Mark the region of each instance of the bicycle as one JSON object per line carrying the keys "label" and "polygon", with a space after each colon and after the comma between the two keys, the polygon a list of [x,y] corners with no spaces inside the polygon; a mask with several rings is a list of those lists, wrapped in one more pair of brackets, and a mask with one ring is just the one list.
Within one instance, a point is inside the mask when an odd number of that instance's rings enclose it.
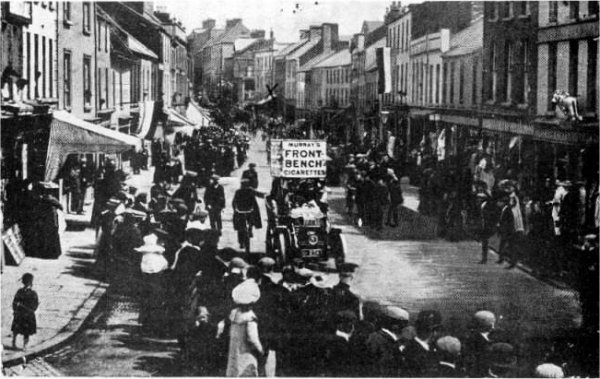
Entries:
{"label": "bicycle", "polygon": [[254,211],[254,209],[246,210],[243,211],[236,208],[234,208],[234,212],[239,216],[237,217],[243,217],[243,222],[240,223],[240,227],[237,232],[238,232],[238,241],[240,245],[240,248],[245,249],[245,251],[248,255],[250,252],[250,240],[252,236],[252,226],[250,222],[249,217]]}

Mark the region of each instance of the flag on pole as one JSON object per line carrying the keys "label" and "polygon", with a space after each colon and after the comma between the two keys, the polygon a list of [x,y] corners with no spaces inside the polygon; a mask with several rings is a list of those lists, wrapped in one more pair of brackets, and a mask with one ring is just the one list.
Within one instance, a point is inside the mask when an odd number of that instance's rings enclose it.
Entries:
{"label": "flag on pole", "polygon": [[391,49],[388,47],[376,48],[376,60],[378,71],[378,94],[389,93],[391,92],[391,71],[390,67],[391,63],[391,54],[390,56]]}

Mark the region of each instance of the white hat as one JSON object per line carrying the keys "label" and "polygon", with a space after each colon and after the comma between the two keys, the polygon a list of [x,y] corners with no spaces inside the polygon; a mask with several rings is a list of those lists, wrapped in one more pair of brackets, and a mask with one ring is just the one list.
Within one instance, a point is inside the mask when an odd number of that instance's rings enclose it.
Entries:
{"label": "white hat", "polygon": [[315,275],[310,278],[310,283],[315,287],[323,289],[328,288],[333,288],[335,284],[331,277],[332,276],[317,275]]}
{"label": "white hat", "polygon": [[246,280],[235,287],[232,292],[232,298],[234,302],[239,305],[246,305],[254,303],[260,299],[260,290],[257,284],[254,280]]}
{"label": "white hat", "polygon": [[164,247],[157,244],[158,238],[155,234],[149,234],[143,238],[144,243],[145,244],[140,247],[135,248],[134,250],[143,253],[162,253],[165,251]]}
{"label": "white hat", "polygon": [[564,378],[564,373],[561,367],[550,363],[546,363],[540,365],[536,367],[534,375],[538,378]]}
{"label": "white hat", "polygon": [[191,221],[187,223],[186,230],[192,229],[205,230],[211,229],[209,223],[203,223],[198,220],[194,220],[196,221]]}

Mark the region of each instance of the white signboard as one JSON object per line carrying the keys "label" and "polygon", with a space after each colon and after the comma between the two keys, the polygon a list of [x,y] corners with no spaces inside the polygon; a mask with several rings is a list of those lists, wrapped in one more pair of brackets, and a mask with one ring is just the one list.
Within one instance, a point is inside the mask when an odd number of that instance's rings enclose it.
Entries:
{"label": "white signboard", "polygon": [[282,161],[281,176],[287,178],[324,178],[326,175],[326,158],[327,146],[326,142],[318,140],[284,140],[282,143]]}

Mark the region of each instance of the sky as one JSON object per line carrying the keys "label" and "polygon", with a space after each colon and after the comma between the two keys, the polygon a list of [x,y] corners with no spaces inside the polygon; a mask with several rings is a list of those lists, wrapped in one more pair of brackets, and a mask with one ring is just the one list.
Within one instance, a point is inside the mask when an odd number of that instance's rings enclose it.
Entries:
{"label": "sky", "polygon": [[204,19],[211,18],[215,19],[218,27],[224,26],[226,19],[241,18],[245,26],[251,29],[265,29],[267,37],[272,27],[276,41],[283,42],[296,42],[299,38],[299,29],[307,29],[311,25],[319,25],[325,22],[338,23],[338,34],[343,35],[351,35],[359,32],[363,21],[382,21],[386,9],[392,1],[368,0],[314,0],[310,1],[292,0],[166,0],[154,1],[155,6],[166,6],[167,11],[183,23],[188,34],[195,28],[200,28]]}

